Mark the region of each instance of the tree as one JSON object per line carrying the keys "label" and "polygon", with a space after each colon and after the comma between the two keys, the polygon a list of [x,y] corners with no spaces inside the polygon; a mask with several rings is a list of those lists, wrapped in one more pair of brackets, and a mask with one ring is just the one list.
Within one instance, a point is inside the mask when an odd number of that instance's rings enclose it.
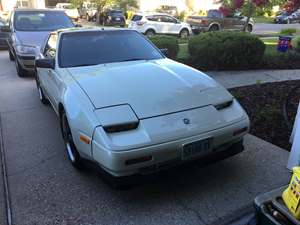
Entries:
{"label": "tree", "polygon": [[84,0],[70,0],[70,3],[77,8],[80,8],[83,4]]}
{"label": "tree", "polygon": [[293,12],[299,9],[300,5],[300,0],[288,0],[284,5],[283,7],[286,11],[291,12]]}
{"label": "tree", "polygon": [[137,8],[138,6],[137,0],[115,0],[115,4],[119,6],[124,12],[125,14],[128,10],[128,7],[132,7]]}

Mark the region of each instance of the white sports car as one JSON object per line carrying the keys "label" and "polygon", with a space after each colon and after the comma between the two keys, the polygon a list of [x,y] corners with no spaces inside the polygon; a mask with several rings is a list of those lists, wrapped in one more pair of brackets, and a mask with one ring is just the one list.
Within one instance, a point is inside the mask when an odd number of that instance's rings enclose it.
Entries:
{"label": "white sports car", "polygon": [[204,159],[211,157],[218,159],[234,155],[243,150],[243,136],[249,131],[249,120],[247,115],[240,105],[227,90],[218,84],[208,76],[194,69],[166,58],[151,42],[142,35],[135,31],[123,29],[109,29],[83,28],[77,29],[62,30],[51,33],[36,63],[37,74],[36,78],[40,99],[44,103],[50,102],[60,119],[62,132],[66,147],[66,152],[73,166],[81,168],[83,158],[95,162],[114,177],[121,177],[136,174],[150,173],[167,167],[196,159]]}

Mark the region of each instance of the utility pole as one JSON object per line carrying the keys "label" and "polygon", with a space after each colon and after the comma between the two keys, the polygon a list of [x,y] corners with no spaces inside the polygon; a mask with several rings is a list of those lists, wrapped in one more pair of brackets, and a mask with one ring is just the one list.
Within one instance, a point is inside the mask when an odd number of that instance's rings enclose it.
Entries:
{"label": "utility pole", "polygon": [[248,7],[247,18],[246,22],[244,26],[244,29],[242,30],[247,31],[248,25],[253,12],[254,6],[252,0],[248,0]]}

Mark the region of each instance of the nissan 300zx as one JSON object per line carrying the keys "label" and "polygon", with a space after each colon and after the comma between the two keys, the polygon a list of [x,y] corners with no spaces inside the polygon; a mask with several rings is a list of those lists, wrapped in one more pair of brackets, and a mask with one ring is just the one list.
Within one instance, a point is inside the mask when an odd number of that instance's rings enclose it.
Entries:
{"label": "nissan 300zx", "polygon": [[114,177],[122,177],[137,174],[151,173],[167,167],[195,160],[200,160],[210,157],[217,159],[231,156],[243,151],[243,138],[249,129],[249,120],[247,115],[235,98],[224,88],[207,75],[190,67],[169,59],[144,36],[135,31],[123,29],[110,29],[83,28],[56,31],[50,34],[36,63],[36,78],[39,96],[43,104],[50,102],[59,118],[67,155],[74,167],[81,168],[84,159],[95,162]]}

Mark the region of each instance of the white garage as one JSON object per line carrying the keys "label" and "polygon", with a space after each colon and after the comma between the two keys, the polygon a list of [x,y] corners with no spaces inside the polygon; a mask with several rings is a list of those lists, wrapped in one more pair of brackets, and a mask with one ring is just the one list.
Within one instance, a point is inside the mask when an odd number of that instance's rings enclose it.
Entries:
{"label": "white garage", "polygon": [[2,11],[10,11],[16,7],[29,8],[45,8],[45,0],[0,0],[0,9],[2,5]]}

